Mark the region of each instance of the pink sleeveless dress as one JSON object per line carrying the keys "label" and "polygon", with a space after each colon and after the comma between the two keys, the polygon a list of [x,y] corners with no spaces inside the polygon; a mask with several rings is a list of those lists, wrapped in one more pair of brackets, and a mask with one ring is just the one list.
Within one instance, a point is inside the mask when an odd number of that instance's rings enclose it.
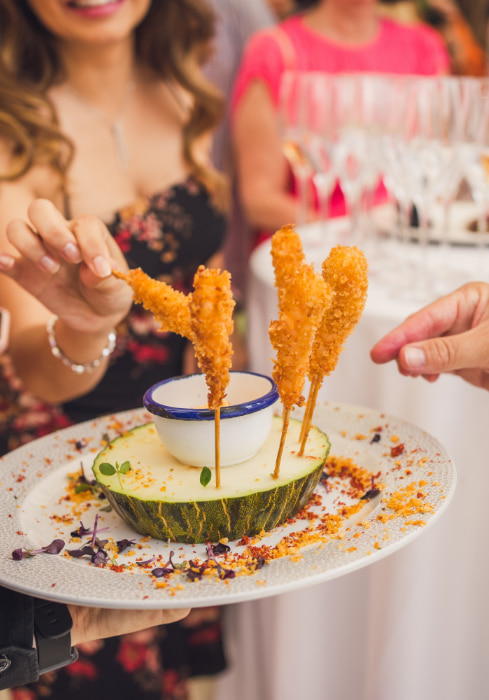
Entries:
{"label": "pink sleeveless dress", "polygon": [[[256,33],[248,42],[234,86],[231,104],[231,115],[235,112],[250,83],[256,80],[263,82],[269,91],[273,104],[277,107],[281,78],[286,70],[309,71],[319,71],[331,74],[360,72],[408,75],[433,75],[449,73],[449,56],[441,39],[431,27],[423,24],[405,25],[386,18],[379,21],[379,30],[374,40],[361,46],[350,47],[327,39],[307,26],[299,13],[282,22],[275,28]],[[329,216],[345,215],[346,210],[343,195],[338,184],[332,194]],[[380,201],[387,196],[382,185],[376,195],[376,202]],[[292,177],[290,192],[295,191]]]}

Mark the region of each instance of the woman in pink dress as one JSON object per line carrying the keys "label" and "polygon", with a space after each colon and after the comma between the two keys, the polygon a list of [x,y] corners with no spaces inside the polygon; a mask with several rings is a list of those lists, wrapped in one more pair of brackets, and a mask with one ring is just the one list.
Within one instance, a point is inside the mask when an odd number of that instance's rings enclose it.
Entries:
{"label": "woman in pink dress", "polygon": [[[270,30],[257,33],[249,42],[235,84],[232,105],[234,142],[240,193],[245,210],[251,224],[258,230],[273,231],[282,225],[296,220],[297,202],[289,166],[283,154],[277,123],[277,110],[281,78],[286,70],[319,71],[331,74],[346,73],[378,73],[428,75],[449,73],[449,57],[441,40],[434,30],[425,25],[407,26],[383,17],[378,13],[376,0],[317,0],[295,3],[307,7]],[[345,214],[345,204],[341,190],[337,185],[331,197],[329,216]],[[317,208],[312,201],[307,214],[308,221],[317,219]]]}

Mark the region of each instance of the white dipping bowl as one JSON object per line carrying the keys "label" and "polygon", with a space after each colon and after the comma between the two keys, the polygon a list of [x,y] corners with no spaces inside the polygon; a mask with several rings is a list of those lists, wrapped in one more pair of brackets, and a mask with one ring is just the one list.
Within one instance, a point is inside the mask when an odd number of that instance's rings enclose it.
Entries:
{"label": "white dipping bowl", "polygon": [[[206,408],[208,391],[203,373],[168,379],[155,384],[146,391],[143,401],[145,407],[153,416],[156,429],[166,449],[182,463],[192,466],[215,468],[215,434],[214,411]],[[249,372],[230,372],[230,381],[226,391],[226,401],[230,404],[220,408],[220,466],[226,466],[242,462],[254,456],[266,440],[271,430],[274,405],[279,397],[276,385],[272,379],[266,376]]]}

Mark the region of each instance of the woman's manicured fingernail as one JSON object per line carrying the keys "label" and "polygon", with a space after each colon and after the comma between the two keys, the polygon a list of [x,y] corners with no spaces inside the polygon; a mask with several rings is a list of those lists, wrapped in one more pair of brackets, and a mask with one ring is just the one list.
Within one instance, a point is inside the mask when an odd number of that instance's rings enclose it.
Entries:
{"label": "woman's manicured fingernail", "polygon": [[97,274],[101,277],[108,277],[111,273],[111,268],[107,260],[102,256],[98,256],[93,259],[93,266]]}
{"label": "woman's manicured fingernail", "polygon": [[65,258],[70,262],[77,263],[81,261],[82,257],[79,248],[73,242],[69,242],[63,247],[62,252]]}
{"label": "woman's manicured fingernail", "polygon": [[416,347],[409,347],[405,349],[404,358],[406,366],[411,369],[419,369],[426,364],[426,357],[424,352],[422,348]]}
{"label": "woman's manicured fingernail", "polygon": [[3,253],[0,253],[0,269],[3,270],[9,270],[13,268],[15,263],[15,259],[11,256],[7,254]]}
{"label": "woman's manicured fingernail", "polygon": [[44,255],[39,261],[39,266],[45,271],[52,274],[56,273],[60,269],[60,265],[58,262],[47,255]]}

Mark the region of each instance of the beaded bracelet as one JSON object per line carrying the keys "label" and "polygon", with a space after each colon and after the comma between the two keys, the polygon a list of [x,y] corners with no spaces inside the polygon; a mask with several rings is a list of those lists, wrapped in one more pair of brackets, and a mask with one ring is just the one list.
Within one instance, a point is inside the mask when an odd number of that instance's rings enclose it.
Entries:
{"label": "beaded bracelet", "polygon": [[57,358],[72,371],[77,374],[89,373],[95,370],[101,363],[103,359],[111,355],[115,348],[116,342],[116,332],[112,331],[108,334],[107,343],[103,349],[100,356],[93,361],[83,364],[75,363],[68,358],[59,347],[56,340],[54,328],[58,318],[55,314],[49,320],[46,327],[48,339],[52,354]]}

